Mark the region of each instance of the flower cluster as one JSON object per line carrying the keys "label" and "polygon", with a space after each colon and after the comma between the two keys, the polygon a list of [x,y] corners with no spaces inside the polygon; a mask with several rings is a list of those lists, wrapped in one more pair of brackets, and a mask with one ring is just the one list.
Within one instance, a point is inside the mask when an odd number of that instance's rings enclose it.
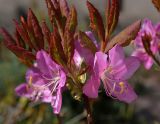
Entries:
{"label": "flower cluster", "polygon": [[[150,42],[151,50],[154,54],[158,51],[157,42],[159,42],[159,36],[156,32],[160,30],[158,25],[154,29],[148,20],[145,21],[140,32],[138,33],[141,26],[141,21],[138,21],[129,26],[117,35],[113,37],[112,34],[118,22],[119,16],[119,0],[109,0],[108,4],[108,8],[106,11],[106,24],[104,25],[101,15],[95,7],[91,3],[87,1],[87,5],[90,16],[90,25],[92,29],[99,36],[97,41],[92,31],[81,32],[83,31],[77,31],[77,16],[76,9],[73,7],[69,8],[67,4],[66,0],[46,0],[52,30],[50,30],[44,20],[41,24],[40,24],[31,9],[29,9],[27,20],[22,17],[21,16],[20,23],[14,20],[16,27],[15,39],[3,28],[0,30],[4,37],[4,45],[10,50],[25,64],[29,67],[26,73],[26,82],[19,85],[15,90],[18,95],[25,97],[33,101],[39,101],[52,104],[51,105],[55,114],[59,114],[61,109],[62,101],[62,94],[65,90],[69,90],[76,100],[82,100],[84,96],[90,98],[97,98],[101,83],[102,83],[105,90],[106,95],[123,102],[130,103],[138,97],[129,83],[128,80],[136,71],[140,65],[138,57],[144,62],[147,68],[151,67],[152,63],[149,55],[146,55],[143,42],[141,42],[146,36],[152,39]],[[138,35],[135,41],[138,50],[134,54],[134,56],[130,56],[126,58],[123,49],[123,47],[128,45]]]}
{"label": "flower cluster", "polygon": [[[155,59],[156,62],[156,60],[155,56],[159,54],[160,50],[160,24],[158,24],[154,26],[150,20],[149,19],[145,19],[143,23],[142,27],[137,36],[134,42],[135,44],[136,49],[133,53],[133,56],[137,56],[144,65],[146,69],[150,69],[152,66]],[[157,63],[159,63],[158,61],[157,59]]]}

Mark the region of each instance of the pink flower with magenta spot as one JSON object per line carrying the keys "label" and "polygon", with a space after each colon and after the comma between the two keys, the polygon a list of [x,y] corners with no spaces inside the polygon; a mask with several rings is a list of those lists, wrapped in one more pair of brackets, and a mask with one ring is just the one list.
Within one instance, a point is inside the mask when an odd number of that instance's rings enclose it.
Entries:
{"label": "pink flower with magenta spot", "polygon": [[130,56],[132,57],[125,58],[124,53],[122,47],[118,46],[113,47],[109,52],[109,57],[107,54],[100,52],[96,52],[94,59],[94,62],[91,76],[90,77],[86,83],[83,89],[84,94],[91,98],[96,98],[98,95],[98,90],[100,86],[100,83],[102,80],[103,84],[103,85],[107,95],[117,99],[124,102],[129,103],[136,99],[137,97],[136,93],[134,91],[127,81],[133,74],[138,68],[140,64],[138,59],[135,57]]}

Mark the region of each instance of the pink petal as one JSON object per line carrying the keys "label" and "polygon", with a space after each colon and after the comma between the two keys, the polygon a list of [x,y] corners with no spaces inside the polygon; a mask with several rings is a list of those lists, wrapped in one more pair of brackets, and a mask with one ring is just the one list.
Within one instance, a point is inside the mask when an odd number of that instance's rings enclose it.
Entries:
{"label": "pink petal", "polygon": [[20,85],[16,87],[15,91],[18,96],[25,96],[27,92],[27,90],[26,85],[27,87],[26,83],[24,83],[20,84]]}
{"label": "pink petal", "polygon": [[101,52],[96,52],[94,62],[94,72],[100,76],[103,71],[107,68],[108,65],[107,56],[108,58],[107,54],[105,54]]}
{"label": "pink petal", "polygon": [[42,96],[41,101],[47,103],[51,103],[53,97],[50,90],[45,90],[42,92]]}
{"label": "pink petal", "polygon": [[37,53],[36,57],[37,61],[36,59],[37,64],[37,68],[39,68],[41,72],[47,75],[53,76],[52,75],[52,70],[56,70],[61,67],[58,66],[60,65],[58,65],[51,59],[50,55],[45,52],[45,51],[42,50],[38,52]]}
{"label": "pink petal", "polygon": [[20,85],[16,87],[15,91],[18,96],[26,97],[27,98],[31,98],[33,92],[34,91],[30,88],[27,89],[27,84],[25,83],[24,83],[20,84]]}
{"label": "pink petal", "polygon": [[[84,48],[84,46],[82,45],[80,40],[76,40],[78,41],[75,41],[75,47],[77,51],[80,55],[83,60],[84,58],[84,60],[88,65],[93,66],[94,54],[88,49]],[[92,32],[90,31],[86,31],[88,32],[85,32],[94,43],[97,47],[98,48],[99,48],[96,40]]]}
{"label": "pink petal", "polygon": [[148,70],[152,67],[153,63],[153,59],[150,57],[149,56],[147,60],[142,63],[144,63],[144,67]]}
{"label": "pink petal", "polygon": [[124,91],[123,92],[118,94],[114,94],[117,99],[124,102],[129,103],[133,102],[137,97],[137,96],[133,89],[127,82],[123,82],[124,86],[123,85]]}
{"label": "pink petal", "polygon": [[145,52],[140,49],[138,49],[134,51],[132,55],[138,57],[139,60],[143,63],[145,68],[148,70],[152,67],[153,63],[153,61],[151,57]]}
{"label": "pink petal", "polygon": [[90,50],[85,48],[81,45],[80,41],[76,40],[78,41],[75,41],[75,47],[78,52],[83,60],[85,61],[87,65],[93,66],[94,55]]}
{"label": "pink petal", "polygon": [[123,62],[123,61],[125,57],[124,52],[122,47],[118,45],[114,46],[109,52],[109,58],[111,63],[110,64],[114,66],[114,65],[118,65]]}
{"label": "pink petal", "polygon": [[66,80],[66,75],[61,69],[60,71],[60,78],[58,88],[61,88],[65,86]]}
{"label": "pink petal", "polygon": [[140,64],[139,60],[135,57],[131,56],[132,57],[128,57],[127,60],[126,58],[124,62],[117,66],[113,66],[113,73],[111,70],[111,72],[114,76],[116,79],[125,80],[129,79],[136,71],[139,67],[140,65]]}
{"label": "pink petal", "polygon": [[[141,32],[144,33],[142,32],[148,33],[146,34],[153,36],[151,37],[155,37],[156,34],[155,29],[151,21],[152,20],[146,19],[145,19],[142,26]],[[142,33],[142,35],[143,35],[143,34]]]}
{"label": "pink petal", "polygon": [[130,85],[125,81],[114,80],[110,80],[104,75],[106,74],[104,74],[101,79],[102,79],[102,81],[104,85],[105,91],[106,89],[106,94],[111,97],[127,103],[130,103],[136,99],[137,97],[136,93],[134,91]]}
{"label": "pink petal", "polygon": [[90,79],[87,81],[83,88],[83,93],[87,96],[91,98],[97,98],[98,96],[98,90],[100,86],[100,81],[99,77],[93,74],[94,75],[91,75]]}
{"label": "pink petal", "polygon": [[31,68],[27,70],[26,75],[26,79],[27,83],[31,83],[33,85],[44,85],[45,82],[42,77],[40,71],[36,68]]}
{"label": "pink petal", "polygon": [[83,59],[80,55],[76,49],[75,48],[74,53],[73,59],[77,67],[80,68],[81,65],[83,61]]}
{"label": "pink petal", "polygon": [[85,32],[88,37],[92,40],[97,48],[99,48],[100,47],[97,41],[94,36],[94,35],[91,31],[87,31]]}
{"label": "pink petal", "polygon": [[53,97],[51,104],[53,108],[53,112],[56,114],[59,114],[61,109],[62,102],[62,98],[61,89],[58,89],[57,94],[56,92],[56,96]]}

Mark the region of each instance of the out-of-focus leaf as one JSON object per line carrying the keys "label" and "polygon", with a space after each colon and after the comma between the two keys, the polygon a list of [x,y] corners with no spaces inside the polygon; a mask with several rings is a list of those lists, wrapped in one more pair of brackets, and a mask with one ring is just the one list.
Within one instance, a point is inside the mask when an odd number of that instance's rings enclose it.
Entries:
{"label": "out-of-focus leaf", "polygon": [[103,20],[98,10],[88,1],[87,2],[87,6],[89,11],[90,19],[90,26],[98,35],[99,39],[103,42],[105,41],[105,31],[104,27]]}
{"label": "out-of-focus leaf", "polygon": [[160,0],[152,0],[152,2],[159,12],[160,12]]}
{"label": "out-of-focus leaf", "polygon": [[6,45],[6,47],[14,53],[22,62],[28,66],[30,66],[35,59],[35,55],[34,55],[30,52],[21,47],[16,46],[12,45]]}
{"label": "out-of-focus leaf", "polygon": [[37,42],[36,39],[32,25],[32,21],[31,17],[32,17],[30,12],[28,10],[27,21],[27,29],[26,29],[28,33],[31,43],[32,43],[35,50],[38,51],[39,49],[36,43]]}
{"label": "out-of-focus leaf", "polygon": [[48,43],[49,45],[50,43],[50,37],[51,33],[45,21],[43,21],[42,24],[42,31],[44,36]]}
{"label": "out-of-focus leaf", "polygon": [[97,49],[95,45],[91,39],[86,35],[86,33],[79,31],[79,37],[80,41],[83,46],[84,47],[92,51],[92,53],[94,53],[98,50]]}
{"label": "out-of-focus leaf", "polygon": [[3,36],[5,40],[4,41],[5,44],[8,45],[15,45],[16,43],[12,36],[3,28],[2,29],[1,27],[0,32]]}
{"label": "out-of-focus leaf", "polygon": [[128,46],[132,40],[134,40],[138,33],[140,29],[141,25],[141,20],[139,20],[135,22],[126,28],[117,35],[112,39],[111,40],[108,44],[105,50],[105,52],[107,52],[117,44],[124,46]]}
{"label": "out-of-focus leaf", "polygon": [[24,42],[25,40],[25,43],[29,45],[30,48],[35,48],[36,49],[33,45],[31,41],[30,40],[29,36],[26,29],[24,29],[26,28],[22,26],[24,25],[20,25],[15,19],[14,21],[15,25],[18,32],[23,40]]}
{"label": "out-of-focus leaf", "polygon": [[112,2],[111,4],[111,0],[108,0],[108,6],[106,12],[106,22],[107,20],[106,25],[107,27],[105,28],[107,29],[106,32],[106,37],[110,36],[111,34],[114,30],[117,25],[119,17],[119,10],[120,12],[119,7],[119,0],[112,0]]}
{"label": "out-of-focus leaf", "polygon": [[55,9],[58,9],[59,7],[59,2],[58,1],[60,0],[51,0],[52,3]]}
{"label": "out-of-focus leaf", "polygon": [[15,39],[17,46],[24,48],[26,48],[26,45],[24,41],[21,37],[18,31],[16,29],[15,35]]}
{"label": "out-of-focus leaf", "polygon": [[39,49],[43,49],[44,47],[44,42],[42,30],[39,24],[37,17],[36,17],[31,9],[29,9],[29,13],[31,14],[29,14],[31,18],[32,25],[34,32],[36,40],[36,45],[37,45]]}
{"label": "out-of-focus leaf", "polygon": [[67,3],[66,0],[59,0],[61,12],[63,16],[68,17],[69,15],[69,11],[70,11]]}
{"label": "out-of-focus leaf", "polygon": [[145,50],[150,57],[152,57],[152,58],[156,63],[156,64],[160,66],[160,61],[154,54],[151,49],[151,44],[150,44],[152,39],[149,35],[145,34],[142,38],[142,42],[145,49]]}
{"label": "out-of-focus leaf", "polygon": [[63,38],[64,51],[67,58],[68,62],[71,62],[74,52],[74,36],[77,26],[77,22],[78,24],[77,19],[77,13],[75,8],[73,7],[72,7],[68,18],[67,19],[66,25],[65,27],[64,40]]}

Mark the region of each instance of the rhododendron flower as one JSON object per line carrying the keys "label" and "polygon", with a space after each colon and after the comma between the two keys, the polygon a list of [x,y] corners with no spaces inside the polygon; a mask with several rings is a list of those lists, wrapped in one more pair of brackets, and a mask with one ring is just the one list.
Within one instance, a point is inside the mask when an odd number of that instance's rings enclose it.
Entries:
{"label": "rhododendron flower", "polygon": [[145,19],[141,29],[138,34],[138,35],[135,40],[134,42],[136,47],[136,49],[133,53],[133,56],[137,56],[144,65],[146,69],[150,69],[151,68],[153,64],[153,60],[151,56],[149,55],[148,54],[145,49],[142,41],[142,38],[147,36],[148,38],[149,36],[150,42],[150,49],[154,55],[158,52],[158,43],[160,39],[158,36],[158,32],[160,32],[159,28],[160,24],[159,24],[155,26],[153,26],[152,22],[150,20],[146,19]]}
{"label": "rhododendron flower", "polygon": [[28,70],[26,74],[26,83],[24,83],[20,85],[16,88],[16,92],[19,96],[23,96],[35,101],[40,101],[48,103],[51,103],[54,113],[57,114],[60,112],[62,101],[62,88],[64,87],[66,80],[66,75],[62,68],[52,60],[50,56],[45,51],[41,50],[42,51],[37,52],[36,59],[36,61],[33,67]]}
{"label": "rhododendron flower", "polygon": [[115,98],[121,101],[129,103],[136,99],[137,95],[136,94],[133,90],[131,86],[129,85],[127,81],[133,74],[138,68],[140,64],[138,59],[135,57],[130,56],[132,57],[125,58],[124,53],[122,47],[118,46],[113,47],[109,52],[109,57],[107,54],[100,52],[96,52],[94,60],[93,68],[92,73],[90,77],[86,83],[83,89],[84,94],[91,98],[96,98],[98,95],[98,88],[99,90],[101,79],[102,81],[107,95]]}

